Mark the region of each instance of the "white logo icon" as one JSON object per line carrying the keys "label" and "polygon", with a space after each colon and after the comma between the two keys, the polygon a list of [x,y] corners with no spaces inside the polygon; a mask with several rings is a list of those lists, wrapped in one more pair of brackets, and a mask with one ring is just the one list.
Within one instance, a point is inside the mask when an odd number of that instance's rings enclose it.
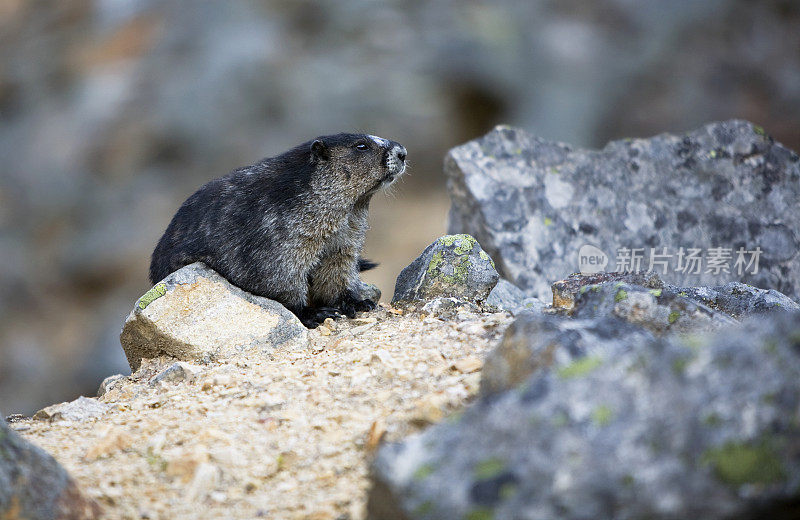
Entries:
{"label": "white logo icon", "polygon": [[585,275],[590,274],[595,274],[604,271],[609,261],[608,257],[603,251],[596,247],[588,244],[581,246],[578,255],[578,264],[580,273]]}

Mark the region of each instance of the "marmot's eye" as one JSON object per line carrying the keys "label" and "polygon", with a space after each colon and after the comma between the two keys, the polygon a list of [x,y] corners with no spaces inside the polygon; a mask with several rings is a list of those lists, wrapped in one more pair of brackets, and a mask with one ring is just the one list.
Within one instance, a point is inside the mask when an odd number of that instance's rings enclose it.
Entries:
{"label": "marmot's eye", "polygon": [[356,144],[355,148],[360,151],[365,151],[369,149],[369,146],[365,143],[360,143]]}

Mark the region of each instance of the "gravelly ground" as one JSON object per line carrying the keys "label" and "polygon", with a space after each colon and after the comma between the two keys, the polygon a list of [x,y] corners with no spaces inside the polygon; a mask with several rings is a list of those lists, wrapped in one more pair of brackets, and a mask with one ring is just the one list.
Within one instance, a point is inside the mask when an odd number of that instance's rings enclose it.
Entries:
{"label": "gravelly ground", "polygon": [[511,320],[510,315],[461,312],[452,322],[416,313],[403,314],[383,304],[379,309],[358,319],[337,321],[335,331],[322,327],[312,332],[308,348],[301,351],[278,351],[262,359],[242,358],[229,363],[204,366],[195,380],[149,385],[150,378],[175,360],[153,359],[127,380],[115,386],[99,400],[112,405],[112,410],[100,417],[79,422],[22,420],[11,425],[25,437],[53,454],[77,480],[85,492],[101,502],[109,518],[272,518],[363,519],[367,487],[367,462],[379,439],[394,441],[450,414],[470,400],[478,388],[481,359],[496,342]]}

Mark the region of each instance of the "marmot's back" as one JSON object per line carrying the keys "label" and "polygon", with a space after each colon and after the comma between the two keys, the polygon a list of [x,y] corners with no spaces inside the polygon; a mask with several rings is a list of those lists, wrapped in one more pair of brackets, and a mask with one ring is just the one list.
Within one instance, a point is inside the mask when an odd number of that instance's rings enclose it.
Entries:
{"label": "marmot's back", "polygon": [[208,227],[216,206],[220,204],[219,200],[221,179],[215,179],[203,186],[183,203],[171,221],[167,229],[160,239],[152,255],[149,275],[151,283],[155,284],[173,272],[196,261],[207,261],[209,257],[207,239],[211,237],[203,230]]}

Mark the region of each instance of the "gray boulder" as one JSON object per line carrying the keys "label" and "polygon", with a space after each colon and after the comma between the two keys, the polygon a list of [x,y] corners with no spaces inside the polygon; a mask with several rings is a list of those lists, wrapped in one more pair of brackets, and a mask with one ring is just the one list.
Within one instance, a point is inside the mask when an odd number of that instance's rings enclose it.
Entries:
{"label": "gray boulder", "polygon": [[7,519],[52,520],[88,520],[102,517],[99,505],[80,491],[75,482],[55,459],[40,448],[26,441],[10,428],[7,423],[0,418],[0,518]]}
{"label": "gray boulder", "polygon": [[[630,342],[630,330],[615,328],[622,321],[607,317],[588,320],[534,316],[521,317],[509,334],[530,343],[529,355],[540,358],[550,342],[556,355],[523,382],[509,381],[511,390],[485,395],[457,419],[442,423],[400,443],[381,448],[371,469],[373,485],[368,502],[369,518],[445,519],[478,518],[484,519],[691,518],[717,519],[798,518],[797,490],[800,483],[800,422],[800,320],[797,314],[779,313],[721,330],[710,336],[642,336],[643,341]],[[576,339],[590,333],[604,338],[574,351]]]}
{"label": "gray boulder", "polygon": [[167,355],[186,361],[204,362],[255,353],[276,348],[300,348],[307,343],[307,330],[295,316],[278,302],[250,294],[232,285],[218,274],[201,263],[194,263],[174,272],[157,284],[138,300],[125,323],[119,338],[133,372],[141,365],[141,359]]}
{"label": "gray boulder", "polygon": [[397,279],[392,303],[401,303],[422,302],[441,297],[458,299],[469,302],[484,302],[498,281],[499,276],[490,257],[472,236],[462,234],[442,236],[427,247],[410,265],[403,269]]}
{"label": "gray boulder", "polygon": [[[796,207],[800,196],[800,159],[796,153],[771,140],[759,127],[737,120],[711,124],[683,135],[664,134],[647,139],[629,139],[611,142],[603,150],[577,150],[565,144],[546,141],[518,129],[500,126],[485,136],[450,150],[444,165],[452,202],[448,232],[473,234],[497,263],[499,273],[520,288],[547,301],[550,296],[549,283],[578,270],[579,249],[588,245],[608,263],[607,271],[648,270],[650,258],[663,281],[680,286],[718,285],[734,281],[775,289],[795,299],[800,298],[800,213]],[[616,261],[622,248],[641,249],[642,263]],[[688,262],[689,248],[700,248],[698,264]],[[757,266],[751,253],[761,248]]]}

